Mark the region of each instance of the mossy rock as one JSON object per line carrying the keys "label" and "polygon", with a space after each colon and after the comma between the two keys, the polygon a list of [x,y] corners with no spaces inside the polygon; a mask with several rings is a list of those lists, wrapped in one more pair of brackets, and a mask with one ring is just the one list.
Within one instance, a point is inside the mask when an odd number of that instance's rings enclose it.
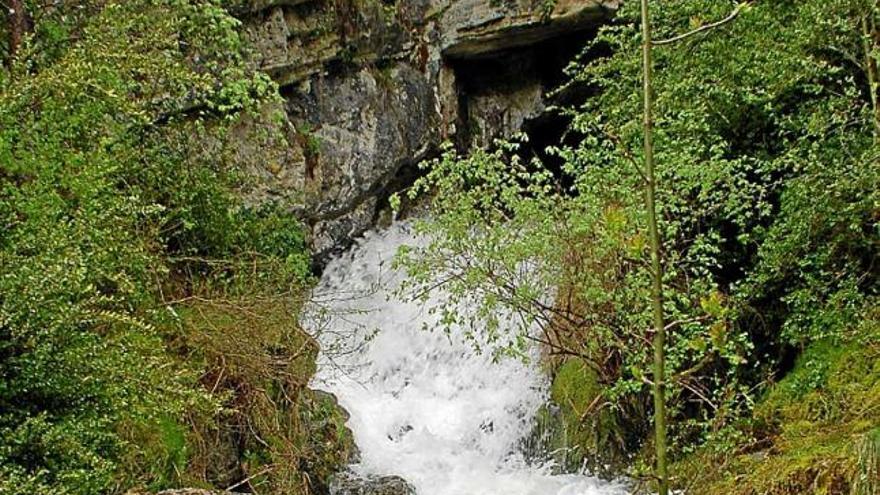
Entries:
{"label": "mossy rock", "polygon": [[342,470],[345,466],[358,460],[359,454],[351,430],[345,425],[349,418],[348,412],[338,404],[337,398],[332,394],[322,391],[308,390],[307,398],[301,409],[301,418],[305,427],[305,438],[307,439],[309,455],[301,460],[301,469],[309,475],[314,493],[329,493],[329,485],[334,475]]}
{"label": "mossy rock", "polygon": [[550,402],[539,410],[533,432],[525,442],[524,449],[532,460],[552,460],[559,472],[577,472],[585,470],[598,475],[615,476],[623,470],[628,460],[627,433],[617,412],[607,407],[602,397],[603,391],[595,371],[578,359],[568,359],[556,368],[551,387]]}

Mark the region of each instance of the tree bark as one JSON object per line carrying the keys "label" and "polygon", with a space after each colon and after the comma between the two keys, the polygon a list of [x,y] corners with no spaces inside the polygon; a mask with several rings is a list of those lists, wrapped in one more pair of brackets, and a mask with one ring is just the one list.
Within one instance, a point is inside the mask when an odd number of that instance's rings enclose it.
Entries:
{"label": "tree bark", "polygon": [[24,4],[24,0],[9,0],[9,7],[8,11],[10,38],[9,39],[9,60],[14,58],[21,44],[24,34],[26,26],[26,21]]}
{"label": "tree bark", "polygon": [[861,22],[864,55],[865,59],[865,69],[869,86],[869,90],[873,113],[872,111],[874,131],[874,137],[875,143],[880,142],[880,103],[878,103],[878,93],[880,82],[880,74],[878,74],[878,64],[876,59],[873,54],[878,36],[876,26],[874,19],[875,12],[871,9],[862,17]]}
{"label": "tree bark", "polygon": [[643,115],[645,186],[646,205],[648,217],[651,254],[652,302],[654,329],[653,344],[653,386],[656,458],[656,474],[658,481],[658,495],[668,495],[669,488],[666,455],[665,369],[665,329],[663,309],[662,282],[663,277],[656,207],[653,137],[652,41],[649,0],[641,0],[643,68],[643,87],[644,109]]}

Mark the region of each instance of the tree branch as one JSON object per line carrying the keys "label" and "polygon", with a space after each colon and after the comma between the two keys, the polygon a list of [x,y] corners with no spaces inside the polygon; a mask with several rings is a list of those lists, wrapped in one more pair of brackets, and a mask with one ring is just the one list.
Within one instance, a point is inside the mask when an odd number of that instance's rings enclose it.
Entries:
{"label": "tree branch", "polygon": [[736,19],[745,7],[750,4],[747,2],[743,2],[738,4],[736,8],[725,18],[719,21],[701,26],[693,30],[677,36],[663,40],[657,40],[652,42],[652,46],[661,46],[673,44],[677,42],[682,41],[693,36],[722,26],[731,22]]}

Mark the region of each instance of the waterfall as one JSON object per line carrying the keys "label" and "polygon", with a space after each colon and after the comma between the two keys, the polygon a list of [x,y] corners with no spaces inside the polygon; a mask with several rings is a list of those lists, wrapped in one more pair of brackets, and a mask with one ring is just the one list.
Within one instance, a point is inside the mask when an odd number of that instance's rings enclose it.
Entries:
{"label": "waterfall", "polygon": [[[351,415],[349,423],[362,457],[351,469],[361,475],[399,475],[412,484],[419,495],[614,495],[626,493],[622,485],[583,475],[551,475],[551,466],[528,463],[518,447],[532,429],[534,416],[547,397],[548,382],[535,360],[503,359],[495,363],[491,352],[477,353],[462,331],[424,330],[436,325],[438,317],[419,303],[403,301],[393,293],[404,276],[392,269],[392,260],[400,245],[416,245],[424,242],[412,234],[407,223],[396,223],[386,230],[370,232],[354,248],[329,263],[316,290],[314,307],[305,324],[316,334],[323,348],[313,386],[334,393]],[[429,295],[429,304],[443,301],[444,293],[439,290]]]}

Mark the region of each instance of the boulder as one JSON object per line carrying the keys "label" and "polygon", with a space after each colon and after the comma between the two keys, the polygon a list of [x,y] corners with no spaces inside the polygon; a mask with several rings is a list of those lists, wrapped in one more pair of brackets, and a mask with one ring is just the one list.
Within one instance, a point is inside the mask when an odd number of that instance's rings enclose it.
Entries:
{"label": "boulder", "polygon": [[372,476],[362,477],[350,472],[343,472],[335,476],[330,485],[330,495],[416,495],[414,487],[401,477],[392,475],[382,476]]}
{"label": "boulder", "polygon": [[239,492],[221,491],[215,491],[202,489],[186,488],[181,489],[172,489],[160,491],[155,495],[226,495],[237,495]]}

